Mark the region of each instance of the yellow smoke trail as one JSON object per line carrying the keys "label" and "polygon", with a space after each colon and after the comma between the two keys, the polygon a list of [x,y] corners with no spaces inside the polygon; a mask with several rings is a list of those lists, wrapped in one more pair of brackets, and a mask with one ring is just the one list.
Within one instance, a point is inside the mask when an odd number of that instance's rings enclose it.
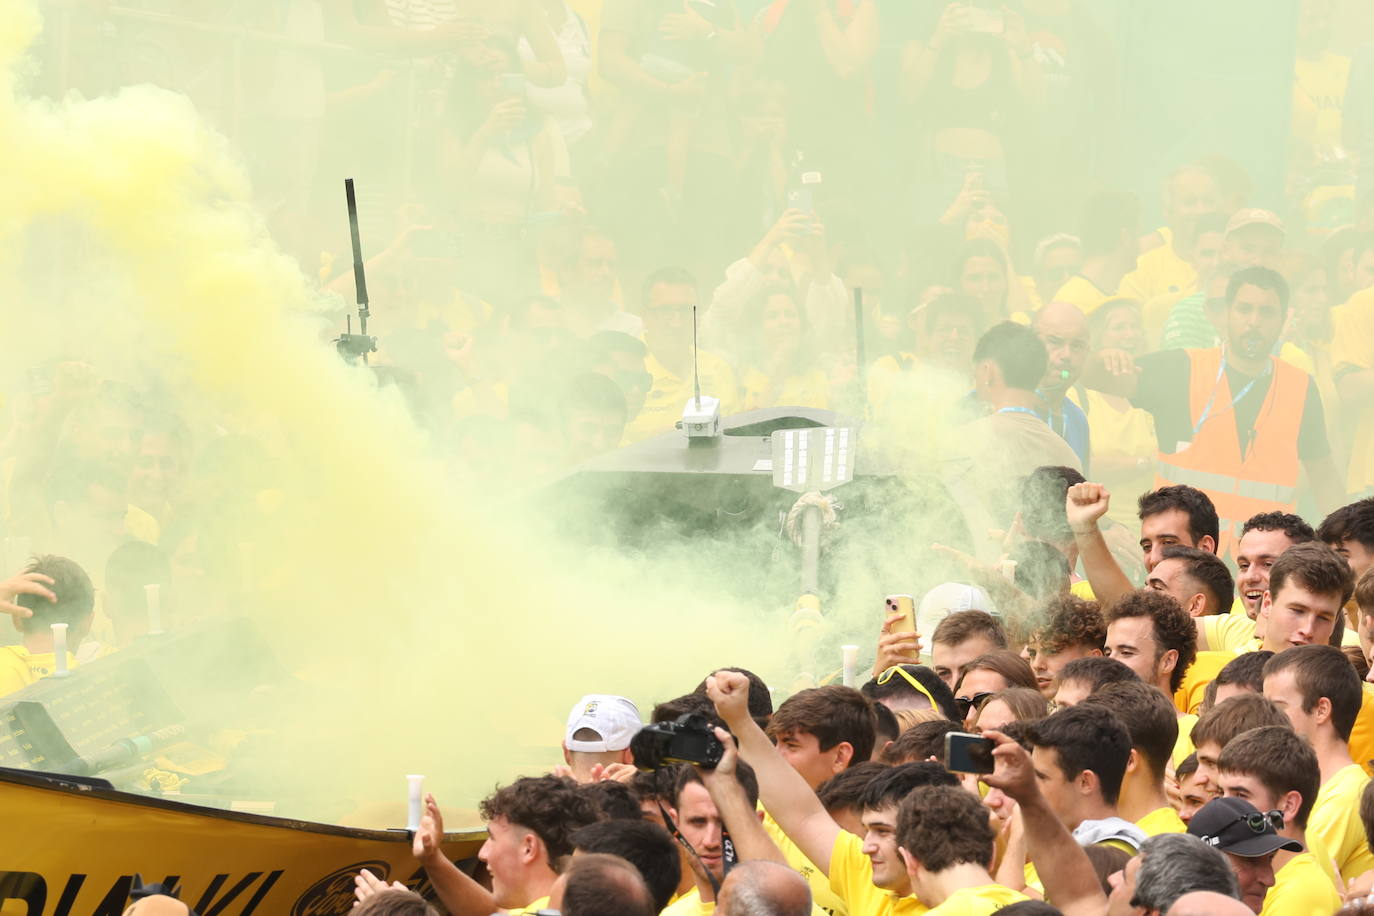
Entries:
{"label": "yellow smoke trail", "polygon": [[[311,701],[291,700],[277,725],[297,731],[290,756],[277,762],[285,782],[364,801],[399,797],[402,773],[426,771],[436,792],[468,803],[537,753],[523,748],[557,745],[567,707],[584,691],[624,692],[644,704],[681,693],[716,663],[771,664],[777,635],[752,623],[749,608],[695,604],[691,592],[673,588],[678,572],[605,555],[589,559],[567,545],[537,540],[523,519],[485,507],[476,488],[447,479],[396,396],[378,391],[368,374],[345,368],[308,317],[323,306],[293,261],[279,251],[251,207],[248,182],[227,142],[204,124],[184,97],[149,86],[127,87],[113,97],[52,103],[27,100],[16,86],[39,21],[31,5],[0,4],[0,129],[9,167],[0,187],[0,251],[8,252],[3,279],[10,328],[58,327],[115,362],[133,352],[168,375],[201,421],[226,414],[278,432],[283,454],[271,473],[285,497],[269,528],[248,532],[259,590],[248,607],[291,668],[308,670],[321,692]],[[27,301],[18,255],[34,226],[54,224],[71,229],[72,283],[61,303]],[[194,714],[239,726],[232,709]]]}

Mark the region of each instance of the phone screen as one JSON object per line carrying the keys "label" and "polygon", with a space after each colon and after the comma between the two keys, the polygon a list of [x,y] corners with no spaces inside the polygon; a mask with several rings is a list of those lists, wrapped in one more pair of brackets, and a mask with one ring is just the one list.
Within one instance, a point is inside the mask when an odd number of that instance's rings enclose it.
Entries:
{"label": "phone screen", "polygon": [[952,732],[945,735],[945,768],[952,772],[983,774],[991,774],[994,769],[994,761],[992,753],[994,744],[991,740],[971,733]]}

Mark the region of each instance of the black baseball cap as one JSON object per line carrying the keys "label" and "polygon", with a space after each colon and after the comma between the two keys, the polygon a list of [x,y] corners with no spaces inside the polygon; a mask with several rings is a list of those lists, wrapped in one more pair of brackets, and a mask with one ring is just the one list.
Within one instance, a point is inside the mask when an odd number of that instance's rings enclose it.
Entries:
{"label": "black baseball cap", "polygon": [[1282,815],[1276,811],[1262,813],[1249,802],[1235,797],[1222,797],[1209,802],[1194,815],[1188,826],[1188,832],[1221,851],[1244,857],[1257,857],[1267,855],[1281,849],[1301,853],[1305,849],[1300,842],[1278,836],[1275,822],[1282,823]]}

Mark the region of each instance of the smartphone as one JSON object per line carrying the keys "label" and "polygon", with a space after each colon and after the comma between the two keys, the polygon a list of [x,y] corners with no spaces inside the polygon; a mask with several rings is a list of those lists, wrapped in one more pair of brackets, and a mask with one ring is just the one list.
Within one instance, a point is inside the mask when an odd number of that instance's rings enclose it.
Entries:
{"label": "smartphone", "polygon": [[889,630],[894,633],[916,632],[915,619],[915,604],[914,597],[910,595],[891,595],[886,597],[885,602],[886,611],[888,615],[900,612],[904,614],[903,618],[895,622]]}
{"label": "smartphone", "polygon": [[993,740],[973,734],[961,732],[950,732],[945,735],[945,768],[951,772],[979,774],[990,774],[994,771]]}
{"label": "smartphone", "polygon": [[809,213],[814,212],[814,199],[812,191],[808,186],[789,190],[787,194],[787,208]]}

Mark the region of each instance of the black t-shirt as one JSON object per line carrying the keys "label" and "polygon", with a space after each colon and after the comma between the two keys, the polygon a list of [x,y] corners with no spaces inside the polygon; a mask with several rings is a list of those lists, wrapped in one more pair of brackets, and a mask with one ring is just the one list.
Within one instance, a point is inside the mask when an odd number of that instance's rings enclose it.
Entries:
{"label": "black t-shirt", "polygon": [[[1190,392],[1191,361],[1186,350],[1172,349],[1145,355],[1136,360],[1141,372],[1133,404],[1154,415],[1159,450],[1164,453],[1175,453],[1180,442],[1191,442],[1194,438],[1193,424],[1197,420],[1191,415]],[[1231,398],[1235,398],[1249,383],[1254,382],[1233,407],[1219,394],[1212,404],[1208,421],[1230,414],[1236,427],[1242,454],[1247,451],[1254,437],[1255,424],[1273,378],[1272,372],[1253,379],[1228,366],[1226,372]],[[1330,453],[1320,395],[1315,383],[1309,376],[1297,446],[1299,459],[1304,462],[1322,459]]]}

